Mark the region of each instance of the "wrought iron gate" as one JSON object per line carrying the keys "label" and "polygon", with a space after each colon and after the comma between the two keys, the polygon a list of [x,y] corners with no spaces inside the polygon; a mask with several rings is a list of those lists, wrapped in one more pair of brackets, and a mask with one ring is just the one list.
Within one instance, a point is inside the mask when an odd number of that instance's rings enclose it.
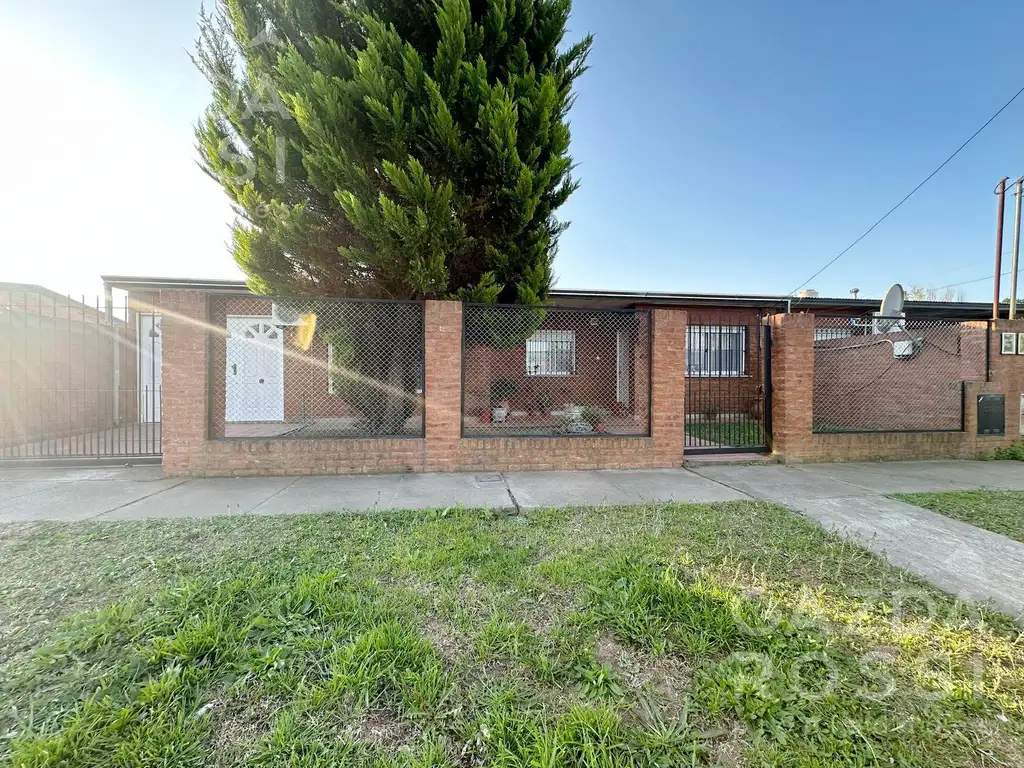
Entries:
{"label": "wrought iron gate", "polygon": [[133,307],[126,298],[118,302],[75,300],[37,286],[0,285],[0,461],[155,457],[161,454],[160,404],[161,398],[161,316],[149,308]]}
{"label": "wrought iron gate", "polygon": [[770,327],[764,324],[762,312],[755,308],[717,311],[690,311],[687,335],[685,438],[685,453],[721,453],[766,451],[770,443]]}

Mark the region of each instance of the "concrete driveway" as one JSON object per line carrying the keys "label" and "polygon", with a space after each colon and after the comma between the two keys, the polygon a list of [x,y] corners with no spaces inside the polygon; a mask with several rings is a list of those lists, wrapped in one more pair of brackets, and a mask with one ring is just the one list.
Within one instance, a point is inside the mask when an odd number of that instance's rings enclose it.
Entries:
{"label": "concrete driveway", "polygon": [[710,466],[697,469],[622,471],[450,474],[276,478],[165,479],[157,467],[97,469],[0,469],[0,523],[45,520],[104,520],[286,514],[340,510],[363,512],[386,509],[418,509],[455,506],[520,509],[573,505],[629,504],[672,501],[697,503],[755,499],[780,503],[864,545],[948,591],[970,600],[988,600],[1017,617],[1024,615],[1024,544],[885,496],[896,493],[989,489],[1024,490],[1024,463],[1013,462],[925,461],[815,465]]}

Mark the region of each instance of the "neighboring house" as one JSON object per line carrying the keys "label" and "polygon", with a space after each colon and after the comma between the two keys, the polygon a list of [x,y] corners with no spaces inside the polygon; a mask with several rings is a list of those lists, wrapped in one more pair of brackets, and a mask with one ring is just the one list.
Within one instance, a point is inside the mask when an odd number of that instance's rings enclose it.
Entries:
{"label": "neighboring house", "polygon": [[[156,447],[153,436],[126,432],[122,427],[142,421],[159,422],[159,383],[160,371],[159,318],[151,315],[142,318],[130,317],[127,307],[113,307],[100,298],[92,304],[67,297],[39,285],[6,282],[0,283],[0,458],[28,458],[150,452]],[[146,344],[137,344],[139,332],[149,337],[155,326],[157,338]]]}

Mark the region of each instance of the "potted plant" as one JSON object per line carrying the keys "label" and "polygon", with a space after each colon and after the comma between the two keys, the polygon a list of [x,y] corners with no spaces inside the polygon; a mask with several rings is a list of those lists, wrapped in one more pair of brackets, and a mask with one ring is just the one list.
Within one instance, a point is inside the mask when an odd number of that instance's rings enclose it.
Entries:
{"label": "potted plant", "polygon": [[589,406],[583,409],[582,420],[590,424],[594,432],[601,433],[605,432],[606,422],[610,412],[605,408]]}
{"label": "potted plant", "polygon": [[503,423],[507,418],[509,411],[509,399],[515,395],[519,388],[518,382],[506,377],[500,377],[492,380],[490,387],[490,400],[492,420],[495,423]]}

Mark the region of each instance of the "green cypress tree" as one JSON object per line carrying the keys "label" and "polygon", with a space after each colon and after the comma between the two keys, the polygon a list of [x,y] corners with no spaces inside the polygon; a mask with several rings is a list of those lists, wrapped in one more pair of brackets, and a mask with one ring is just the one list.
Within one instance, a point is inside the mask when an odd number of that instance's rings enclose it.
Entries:
{"label": "green cypress tree", "polygon": [[222,184],[235,205],[234,257],[258,293],[391,298],[459,298],[487,302],[543,303],[549,291],[558,239],[565,226],[555,214],[575,189],[568,120],[575,80],[584,70],[592,38],[563,46],[571,0],[218,0],[215,11],[201,15],[195,62],[213,86],[213,101],[196,131],[204,169]]}

